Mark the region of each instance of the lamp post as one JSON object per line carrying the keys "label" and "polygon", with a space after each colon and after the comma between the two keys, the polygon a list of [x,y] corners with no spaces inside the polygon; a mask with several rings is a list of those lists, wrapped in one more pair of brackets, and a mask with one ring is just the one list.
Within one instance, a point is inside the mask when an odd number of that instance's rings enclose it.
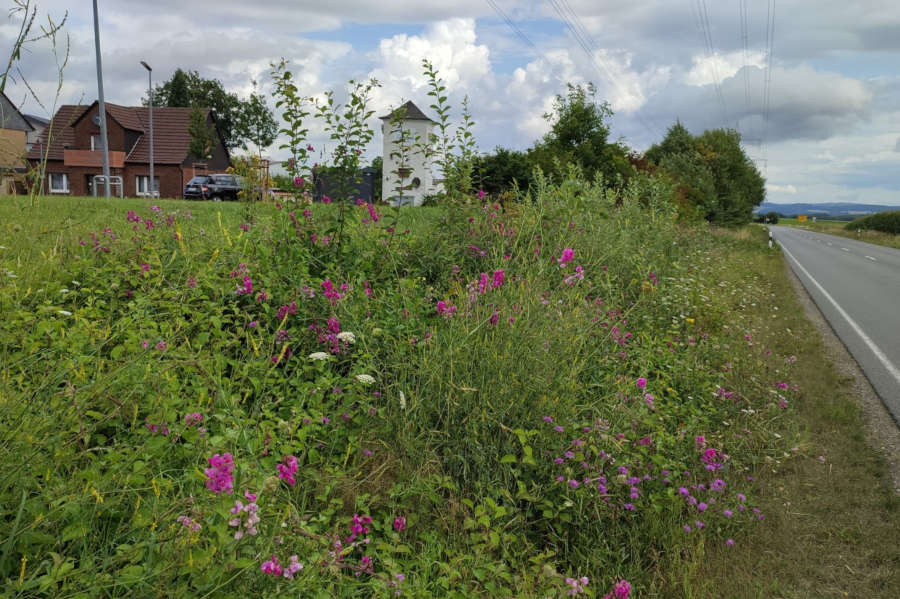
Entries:
{"label": "lamp post", "polygon": [[141,65],[148,71],[148,95],[150,140],[149,149],[149,187],[151,197],[155,197],[156,192],[154,182],[154,162],[153,129],[153,113],[152,90],[152,69],[145,61],[141,61]]}
{"label": "lamp post", "polygon": [[100,126],[103,145],[103,172],[105,183],[105,194],[108,199],[111,196],[110,185],[110,170],[108,148],[106,116],[103,86],[102,71],[101,52],[100,48],[97,0],[93,0],[93,9],[96,63],[98,86],[98,98],[99,104]]}

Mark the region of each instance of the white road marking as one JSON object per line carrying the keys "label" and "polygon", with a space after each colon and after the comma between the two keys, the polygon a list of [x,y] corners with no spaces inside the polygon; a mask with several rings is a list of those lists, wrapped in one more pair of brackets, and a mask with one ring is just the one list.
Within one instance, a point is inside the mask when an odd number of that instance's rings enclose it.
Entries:
{"label": "white road marking", "polygon": [[873,261],[877,261],[876,258],[866,255],[865,258],[866,258]]}
{"label": "white road marking", "polygon": [[850,250],[848,248],[844,247],[840,248],[844,251],[848,251],[849,252]]}
{"label": "white road marking", "polygon": [[832,246],[833,244],[830,242],[828,242],[828,246]]}
{"label": "white road marking", "polygon": [[811,275],[788,250],[782,246],[782,250],[786,255],[790,257],[797,266],[835,308],[883,365],[890,375],[900,384],[900,369],[897,368],[877,345],[836,301]]}

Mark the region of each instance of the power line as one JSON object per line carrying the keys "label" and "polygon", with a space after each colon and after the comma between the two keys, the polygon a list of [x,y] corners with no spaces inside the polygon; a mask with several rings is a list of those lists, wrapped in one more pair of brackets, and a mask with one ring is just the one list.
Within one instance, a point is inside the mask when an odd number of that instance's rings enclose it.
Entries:
{"label": "power line", "polygon": [[707,5],[705,0],[696,0],[698,24],[710,62],[713,78],[714,89],[716,97],[722,109],[723,117],[723,123],[727,128],[729,120],[727,106],[721,86],[717,63],[717,58],[711,31]]}
{"label": "power line", "polygon": [[740,21],[743,56],[743,74],[745,97],[745,110],[749,115],[751,108],[751,88],[749,74],[749,37],[748,33],[749,25],[749,6],[747,0],[739,0]]}
{"label": "power line", "polygon": [[[487,2],[497,14],[518,37],[535,51],[543,57],[548,66],[552,64],[550,60],[543,51],[540,50],[537,46],[515,23],[500,7],[495,0],[487,0]],[[567,84],[560,76],[550,69],[551,74],[562,84]]]}
{"label": "power line", "polygon": [[[600,76],[605,75],[611,84],[623,95],[627,95],[627,90],[620,84],[603,58],[596,56],[598,47],[577,16],[565,0],[550,0],[553,7],[586,55],[591,64]],[[661,137],[658,132],[641,114],[635,112],[636,117],[653,138]],[[566,14],[565,6],[574,18],[575,23]],[[598,66],[598,59],[601,64]]]}
{"label": "power line", "polygon": [[[775,27],[775,0],[767,0],[767,7],[766,36],[766,64],[763,95],[762,102],[763,124],[763,132],[762,139],[764,160],[767,158],[768,130],[771,100],[772,62],[774,51]],[[767,159],[765,162],[766,175],[767,173]]]}

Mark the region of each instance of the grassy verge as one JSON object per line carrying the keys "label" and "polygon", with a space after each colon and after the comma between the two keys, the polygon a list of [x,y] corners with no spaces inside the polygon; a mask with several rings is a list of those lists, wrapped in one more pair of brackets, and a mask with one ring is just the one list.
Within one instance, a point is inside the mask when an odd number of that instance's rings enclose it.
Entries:
{"label": "grassy verge", "polygon": [[900,248],[900,236],[872,230],[850,231],[845,228],[847,221],[818,221],[814,222],[808,221],[801,223],[791,218],[783,218],[779,220],[779,225],[789,226],[858,240],[877,245],[894,248]]}
{"label": "grassy verge", "polygon": [[[816,328],[805,318],[789,280],[780,254],[752,252],[731,256],[741,269],[731,275],[741,277],[750,272],[760,274],[769,289],[769,296],[749,311],[759,342],[777,352],[798,356],[792,379],[799,387],[797,427],[787,452],[760,465],[755,474],[766,519],[756,532],[734,547],[709,546],[697,556],[700,566],[684,589],[685,597],[884,597],[895,597],[900,584],[900,551],[896,541],[900,536],[900,503],[883,463],[864,434],[861,415],[847,382],[830,364]],[[764,233],[756,235],[761,244]]]}
{"label": "grassy verge", "polygon": [[[790,308],[777,253],[767,251],[760,228],[723,233],[677,223],[666,185],[651,179],[633,181],[627,190],[608,190],[576,180],[541,189],[533,204],[468,206],[399,211],[384,207],[293,206],[53,199],[31,205],[0,203],[5,249],[0,250],[0,494],[0,573],[13,596],[285,596],[529,597],[601,596],[627,578],[637,597],[721,595],[718,588],[769,591],[769,571],[753,570],[735,587],[724,564],[748,551],[788,509],[777,477],[818,455],[802,412],[805,379],[795,372],[817,360],[800,352],[808,334]],[[848,420],[846,407],[834,407],[831,419]],[[793,589],[793,568],[778,583]]]}

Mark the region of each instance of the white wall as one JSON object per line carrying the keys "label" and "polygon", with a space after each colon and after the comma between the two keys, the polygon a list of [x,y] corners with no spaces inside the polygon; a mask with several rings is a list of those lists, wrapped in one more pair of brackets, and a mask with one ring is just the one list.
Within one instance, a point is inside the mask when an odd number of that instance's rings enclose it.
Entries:
{"label": "white wall", "polygon": [[[410,204],[419,207],[423,202],[426,195],[437,193],[440,188],[434,184],[430,161],[418,150],[412,149],[408,152],[406,164],[412,169],[411,174],[402,182],[406,187],[416,178],[420,179],[420,184],[417,188],[404,190],[402,201],[396,198],[399,183],[396,175],[393,171],[397,171],[397,162],[391,155],[395,150],[395,145],[391,133],[391,122],[386,120],[382,124],[383,148],[383,164],[382,197],[394,205],[403,205]],[[405,120],[402,126],[410,131],[412,141],[418,136],[420,143],[424,143],[431,136],[434,123],[423,120]]]}

